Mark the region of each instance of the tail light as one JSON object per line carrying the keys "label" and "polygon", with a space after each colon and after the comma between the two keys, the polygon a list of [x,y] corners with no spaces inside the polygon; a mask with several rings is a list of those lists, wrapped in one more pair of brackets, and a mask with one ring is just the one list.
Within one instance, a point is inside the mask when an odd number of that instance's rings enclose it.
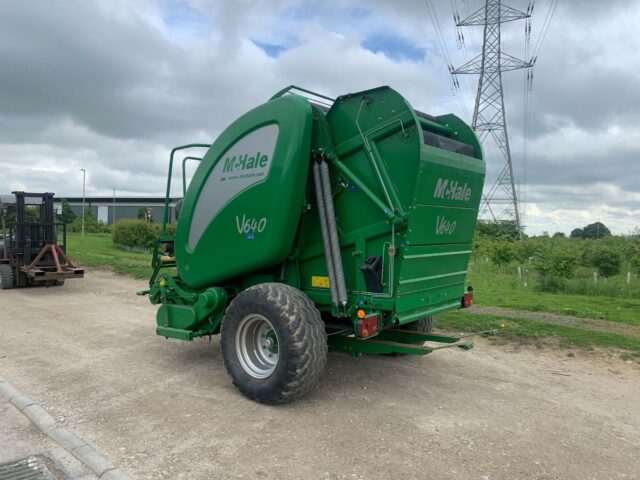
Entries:
{"label": "tail light", "polygon": [[378,333],[378,315],[376,314],[365,315],[363,310],[358,311],[357,332],[359,337],[365,338],[370,337]]}
{"label": "tail light", "polygon": [[466,308],[470,307],[473,303],[473,297],[474,299],[473,290],[469,290],[464,294],[462,298],[461,305],[462,308]]}

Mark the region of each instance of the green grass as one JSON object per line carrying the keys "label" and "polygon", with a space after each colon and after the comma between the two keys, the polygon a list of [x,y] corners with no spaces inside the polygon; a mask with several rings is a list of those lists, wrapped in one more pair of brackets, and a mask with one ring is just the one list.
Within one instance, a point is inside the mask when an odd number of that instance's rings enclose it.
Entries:
{"label": "green grass", "polygon": [[589,318],[600,319],[634,325],[640,325],[640,299],[560,293],[549,293],[536,291],[536,278],[529,273],[526,288],[522,279],[518,279],[515,273],[500,273],[495,265],[479,262],[471,266],[467,280],[474,288],[474,300],[477,305],[484,306],[495,306],[527,311],[546,312]]}
{"label": "green grass", "polygon": [[109,267],[118,273],[141,279],[149,279],[153,270],[150,268],[151,254],[129,252],[113,244],[111,234],[88,234],[83,237],[79,234],[69,234],[67,240],[67,250],[71,259],[85,266],[94,267]]}
{"label": "green grass", "polygon": [[500,338],[513,340],[522,339],[550,338],[556,340],[561,347],[577,347],[585,349],[602,348],[613,348],[627,351],[631,356],[640,357],[640,339],[626,336],[618,333],[597,331],[581,328],[570,327],[523,319],[510,318],[492,315],[470,313],[463,310],[459,310],[439,315],[437,321],[437,328],[449,331],[462,331],[471,332],[492,329],[498,329]]}

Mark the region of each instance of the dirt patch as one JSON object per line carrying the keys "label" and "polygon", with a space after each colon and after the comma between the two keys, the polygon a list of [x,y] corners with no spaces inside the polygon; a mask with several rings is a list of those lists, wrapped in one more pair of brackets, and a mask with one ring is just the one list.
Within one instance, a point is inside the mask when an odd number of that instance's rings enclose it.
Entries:
{"label": "dirt patch", "polygon": [[538,321],[572,327],[576,327],[600,331],[617,333],[640,338],[640,326],[627,324],[616,322],[563,315],[545,312],[534,312],[510,309],[499,307],[493,307],[474,305],[465,311],[473,313],[488,314],[512,318],[518,318]]}
{"label": "dirt patch", "polygon": [[390,479],[413,478],[464,479],[609,479],[636,478],[640,467],[640,370],[637,365],[606,356],[531,346],[496,345],[479,338],[473,351],[450,349],[422,357],[387,358],[375,357],[354,358],[330,353],[326,372],[317,388],[303,400],[289,406],[269,407],[246,400],[234,390],[224,371],[218,339],[191,342],[169,341],[154,335],[155,308],[134,293],[145,288],[147,283],[101,271],[88,271],[85,279],[70,281],[62,288],[1,291],[0,373],[124,470],[140,478],[225,479]]}

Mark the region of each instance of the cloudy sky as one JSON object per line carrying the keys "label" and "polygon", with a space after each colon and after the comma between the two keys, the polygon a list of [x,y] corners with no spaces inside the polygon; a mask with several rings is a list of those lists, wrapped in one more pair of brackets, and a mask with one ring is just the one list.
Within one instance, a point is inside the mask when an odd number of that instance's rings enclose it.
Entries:
{"label": "cloudy sky", "polygon": [[[434,114],[453,112],[469,121],[477,77],[459,77],[462,99],[453,93],[447,65],[424,0],[225,1],[221,0],[1,0],[0,5],[0,194],[14,190],[53,191],[59,196],[80,196],[82,189],[82,168],[87,169],[87,195],[141,195],[163,195],[168,152],[172,146],[193,142],[211,142],[228,123],[288,84],[296,84],[333,96],[387,84],[401,92],[418,109]],[[527,141],[523,133],[523,71],[505,74],[507,114],[516,175],[523,200],[523,221],[529,233],[566,231],[600,220],[617,233],[627,233],[640,225],[640,34],[640,1],[560,0],[536,64]],[[465,49],[458,49],[452,9],[463,17],[481,6],[481,0],[434,1],[449,57],[457,66],[478,52],[482,30],[465,29]],[[524,21],[504,25],[503,49],[516,57],[524,56]],[[538,38],[551,0],[536,0],[533,19],[532,48]],[[492,183],[503,160],[488,157],[488,183]],[[527,9],[528,0],[512,0],[513,8]]]}

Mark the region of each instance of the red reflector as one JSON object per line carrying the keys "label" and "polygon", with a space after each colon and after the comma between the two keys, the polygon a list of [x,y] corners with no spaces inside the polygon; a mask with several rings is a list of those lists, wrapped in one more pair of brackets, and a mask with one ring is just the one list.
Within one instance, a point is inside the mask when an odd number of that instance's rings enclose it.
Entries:
{"label": "red reflector", "polygon": [[357,326],[358,328],[358,335],[361,337],[369,337],[375,335],[378,331],[378,316],[374,314],[358,320]]}
{"label": "red reflector", "polygon": [[466,308],[470,307],[473,303],[473,292],[471,291],[465,293],[462,298],[462,308]]}

